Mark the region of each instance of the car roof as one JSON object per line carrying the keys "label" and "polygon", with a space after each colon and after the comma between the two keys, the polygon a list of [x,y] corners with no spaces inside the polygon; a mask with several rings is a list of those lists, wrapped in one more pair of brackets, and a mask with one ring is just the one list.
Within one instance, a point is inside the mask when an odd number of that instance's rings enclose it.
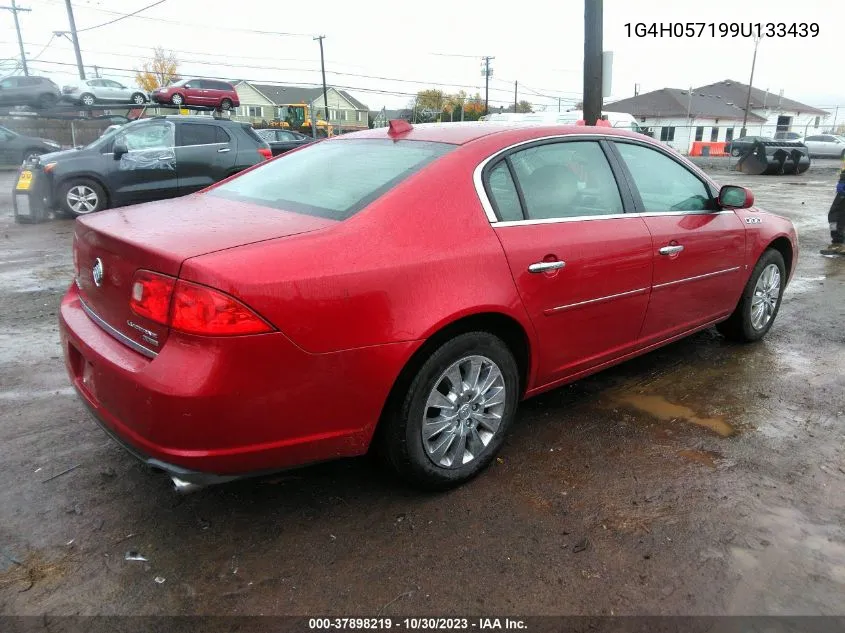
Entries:
{"label": "car roof", "polygon": [[538,137],[538,131],[548,135],[585,134],[595,134],[639,138],[648,138],[627,130],[605,126],[586,126],[551,124],[539,122],[509,122],[487,121],[484,122],[465,122],[413,124],[411,130],[394,136],[389,136],[389,127],[376,128],[344,135],[337,139],[370,138],[376,139],[409,140],[448,143],[462,145],[484,137],[518,131],[525,131],[526,138]]}
{"label": "car roof", "polygon": [[219,119],[211,116],[195,115],[157,115],[159,116],[146,117],[141,119],[137,119],[138,121],[159,120],[190,122],[196,122],[212,124],[250,125],[249,124],[229,119]]}

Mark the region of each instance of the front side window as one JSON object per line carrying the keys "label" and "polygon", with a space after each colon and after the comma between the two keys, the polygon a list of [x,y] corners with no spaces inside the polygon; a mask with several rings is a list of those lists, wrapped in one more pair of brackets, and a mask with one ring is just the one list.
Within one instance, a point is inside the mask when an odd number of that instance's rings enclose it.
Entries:
{"label": "front side window", "polygon": [[211,190],[206,194],[329,219],[344,220],[358,212],[397,184],[453,149],[454,145],[435,142],[374,140],[337,140],[317,143],[300,151],[284,155]]}
{"label": "front side window", "polygon": [[710,195],[704,183],[688,170],[674,160],[662,153],[650,148],[634,144],[615,142],[617,147],[631,175],[642,200],[644,211],[651,212],[693,211],[710,209]]}
{"label": "front side window", "polygon": [[594,141],[576,141],[544,144],[516,152],[509,157],[524,198],[527,219],[541,219],[564,218],[623,213],[623,207],[617,184],[607,160],[598,142]]}
{"label": "front side window", "polygon": [[175,125],[171,122],[164,121],[130,127],[120,132],[115,139],[115,143],[123,142],[129,151],[171,148],[175,146]]}

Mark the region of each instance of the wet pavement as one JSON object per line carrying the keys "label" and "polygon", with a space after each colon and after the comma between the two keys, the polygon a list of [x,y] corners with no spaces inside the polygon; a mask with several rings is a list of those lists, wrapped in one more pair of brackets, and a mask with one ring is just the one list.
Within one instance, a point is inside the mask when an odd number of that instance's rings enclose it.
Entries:
{"label": "wet pavement", "polygon": [[[708,168],[721,182],[752,186],[759,204],[793,218],[800,233],[803,255],[772,332],[759,344],[737,347],[709,330],[585,380],[525,402],[499,460],[473,483],[444,494],[424,494],[405,488],[365,458],[318,466],[274,477],[213,488],[185,497],[175,496],[165,477],[148,471],[106,437],[71,392],[62,364],[56,322],[58,300],[71,278],[71,221],[59,220],[39,225],[15,225],[9,209],[10,174],[0,175],[0,547],[0,614],[319,614],[396,616],[402,614],[843,614],[845,589],[845,261],[817,255],[827,238],[826,213],[833,195],[836,170],[813,170],[800,177],[748,177],[720,172],[718,166]],[[125,560],[128,551],[147,560]]]}

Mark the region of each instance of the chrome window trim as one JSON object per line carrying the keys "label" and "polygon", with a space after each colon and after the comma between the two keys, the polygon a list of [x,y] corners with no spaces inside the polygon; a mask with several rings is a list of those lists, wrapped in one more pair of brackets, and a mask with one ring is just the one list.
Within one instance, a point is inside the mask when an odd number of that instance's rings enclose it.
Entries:
{"label": "chrome window trim", "polygon": [[149,358],[155,358],[158,353],[139,344],[122,333],[106,322],[89,307],[80,297],[80,304],[87,315],[107,333],[117,340],[123,343],[135,351]]}
{"label": "chrome window trim", "polygon": [[[589,139],[613,141],[618,140],[651,148],[651,144],[635,138],[593,132],[582,134],[559,134],[533,138],[515,143],[495,152],[477,165],[473,173],[473,181],[476,192],[490,224],[496,227],[504,227],[565,222],[644,217],[679,216],[688,215],[714,215],[734,213],[733,209],[712,211],[708,210],[626,213],[568,217],[564,218],[532,219],[513,221],[502,221],[498,219],[485,189],[482,177],[484,168],[503,154],[521,146],[543,141],[575,139]],[[652,148],[686,169],[701,182],[709,191],[711,182],[707,179],[703,180],[695,171],[691,171],[683,161],[678,161],[668,152],[661,151],[660,148]]]}
{"label": "chrome window trim", "polygon": [[531,220],[505,221],[499,221],[491,223],[494,228],[541,224],[548,224],[581,221],[607,220],[612,219],[637,218],[673,216],[704,215],[712,215],[733,214],[731,210],[709,211],[704,210],[702,211],[649,212],[637,213],[609,214],[585,216],[577,216],[562,218],[555,218]]}
{"label": "chrome window trim", "polygon": [[544,314],[548,316],[563,311],[578,307],[614,300],[619,298],[635,296],[645,294],[650,290],[646,287],[615,294],[564,305],[544,310]]}
{"label": "chrome window trim", "polygon": [[658,284],[654,284],[651,289],[655,290],[660,289],[698,280],[705,279],[738,271],[742,268],[740,266],[730,268],[695,276]]}

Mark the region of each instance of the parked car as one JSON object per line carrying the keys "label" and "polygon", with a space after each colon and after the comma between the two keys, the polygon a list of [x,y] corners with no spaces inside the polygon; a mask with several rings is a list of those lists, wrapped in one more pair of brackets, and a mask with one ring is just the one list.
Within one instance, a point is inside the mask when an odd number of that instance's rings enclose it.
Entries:
{"label": "parked car", "polygon": [[752,149],[755,143],[760,142],[770,142],[774,140],[773,138],[761,136],[748,136],[735,139],[727,143],[725,149],[732,156],[737,157]]}
{"label": "parked car", "polygon": [[315,140],[311,137],[294,131],[279,129],[260,129],[255,131],[261,138],[267,142],[274,156],[281,154],[309,143]]}
{"label": "parked car", "polygon": [[799,141],[803,138],[801,134],[797,132],[785,131],[776,132],[774,136],[774,140]]}
{"label": "parked car", "polygon": [[27,160],[31,160],[41,155],[59,150],[62,146],[54,141],[47,139],[22,135],[4,127],[0,127],[0,164],[17,166]]}
{"label": "parked car", "polygon": [[97,103],[130,103],[138,105],[142,105],[149,100],[145,92],[137,87],[129,87],[119,82],[109,79],[99,78],[80,80],[63,86],[62,91],[63,99],[86,106],[91,106]]}
{"label": "parked car", "polygon": [[44,109],[52,107],[57,103],[62,94],[59,88],[53,81],[45,77],[27,76],[14,76],[0,80],[0,105],[7,106],[15,106],[24,105]]}
{"label": "parked car", "polygon": [[73,240],[75,280],[60,304],[61,339],[68,372],[77,392],[108,432],[148,463],[169,472],[180,489],[366,452],[374,442],[395,471],[415,484],[439,489],[467,481],[493,460],[513,422],[518,402],[715,324],[729,340],[757,341],[771,329],[799,252],[792,222],[755,207],[752,192],[737,186],[718,187],[706,174],[674,151],[633,132],[606,127],[419,125],[393,121],[389,127],[340,136],[282,156],[194,196],[79,219]]}
{"label": "parked car", "polygon": [[827,134],[825,135],[817,135],[807,136],[803,141],[806,146],[811,157],[833,157],[845,159],[845,137]]}
{"label": "parked car", "polygon": [[229,110],[240,105],[239,97],[233,85],[225,81],[202,79],[184,79],[169,86],[156,89],[151,94],[152,100],[158,103],[165,104],[196,106],[205,106],[219,108],[223,110]]}
{"label": "parked car", "polygon": [[112,207],[179,196],[197,191],[271,157],[270,149],[248,124],[202,116],[174,116],[148,118],[122,125],[82,148],[46,154],[23,166],[33,171],[38,179],[47,178],[48,207],[70,216],[81,216]]}

